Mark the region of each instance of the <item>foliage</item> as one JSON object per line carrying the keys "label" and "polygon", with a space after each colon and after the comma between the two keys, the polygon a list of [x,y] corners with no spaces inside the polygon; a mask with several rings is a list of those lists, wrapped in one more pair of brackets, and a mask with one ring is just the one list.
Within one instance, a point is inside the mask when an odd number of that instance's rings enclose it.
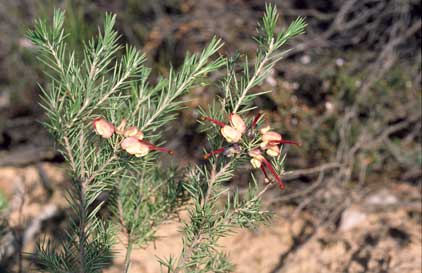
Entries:
{"label": "foliage", "polygon": [[[240,143],[241,150],[233,156],[212,156],[207,164],[191,166],[183,171],[177,167],[163,168],[158,162],[158,151],[168,151],[151,143],[163,143],[160,131],[172,120],[183,106],[182,96],[196,86],[209,84],[205,77],[225,66],[228,74],[221,82],[223,93],[203,114],[211,119],[223,119],[232,113],[241,114],[248,121],[247,113],[252,110],[251,103],[260,93],[255,93],[251,90],[261,83],[276,62],[282,58],[285,52],[278,51],[289,39],[303,33],[305,26],[303,19],[299,18],[283,31],[275,32],[278,15],[275,7],[268,5],[262,21],[258,28],[256,61],[252,69],[246,57],[241,72],[237,71],[236,59],[215,55],[223,45],[220,39],[214,38],[199,54],[187,54],[179,69],[171,69],[167,77],[159,77],[152,83],[150,69],[144,65],[145,57],[135,47],[118,45],[119,36],[114,28],[116,17],[106,13],[103,28],[96,38],[85,43],[78,52],[67,47],[68,34],[64,30],[64,11],[55,11],[52,22],[40,19],[28,36],[37,47],[39,60],[45,65],[50,84],[42,88],[42,104],[47,116],[45,125],[56,139],[67,162],[72,180],[72,187],[68,189],[67,199],[70,209],[66,240],[59,242],[46,239],[38,244],[37,261],[45,272],[100,272],[110,261],[113,255],[112,247],[120,231],[124,234],[127,247],[124,272],[129,272],[131,248],[143,246],[154,238],[154,230],[159,224],[168,219],[190,199],[188,208],[190,220],[184,223],[183,234],[183,251],[178,259],[159,260],[168,272],[228,272],[233,270],[224,253],[217,250],[219,237],[228,235],[235,226],[250,228],[269,220],[269,213],[260,209],[260,197],[270,186],[261,187],[254,177],[245,197],[231,192],[225,186],[235,175],[237,169],[245,166],[249,157],[248,152],[258,147],[262,137],[252,130],[250,135],[245,135]],[[126,128],[134,128],[143,135],[136,140],[148,148],[145,154],[133,154],[124,147],[124,142],[130,137]],[[224,145],[224,139],[215,133],[215,126],[203,121],[203,130],[208,133],[211,147]],[[279,174],[283,168],[284,156],[280,153],[271,163]],[[98,128],[97,121],[101,121],[112,134],[105,136]],[[257,119],[258,126],[262,124],[261,119]]]}

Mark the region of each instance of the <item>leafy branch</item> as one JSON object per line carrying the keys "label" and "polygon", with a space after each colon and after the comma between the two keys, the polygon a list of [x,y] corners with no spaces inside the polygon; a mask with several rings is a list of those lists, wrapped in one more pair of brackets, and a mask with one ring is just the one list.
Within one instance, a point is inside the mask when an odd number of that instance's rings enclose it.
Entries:
{"label": "leafy branch", "polygon": [[[276,172],[282,173],[285,157],[276,147],[270,146],[277,151],[277,155],[271,162],[266,160],[260,153],[259,143],[265,140],[265,132],[261,136],[257,135],[256,128],[259,124],[260,114],[251,120],[249,126],[245,124],[243,119],[235,113],[246,113],[253,109],[251,105],[254,98],[264,93],[251,93],[252,89],[262,83],[268,73],[286,52],[278,53],[279,49],[290,39],[302,33],[306,25],[302,18],[295,20],[285,31],[275,32],[278,15],[276,8],[267,4],[265,15],[258,29],[257,45],[258,47],[254,72],[250,74],[248,59],[243,66],[243,73],[240,77],[234,68],[236,64],[233,58],[227,61],[227,77],[222,81],[223,97],[217,99],[221,104],[213,102],[208,110],[201,112],[206,122],[201,122],[203,131],[207,132],[210,146],[217,149],[205,155],[210,163],[201,167],[197,166],[192,168],[186,178],[185,188],[193,200],[193,205],[189,210],[190,220],[184,223],[183,232],[183,247],[182,251],[177,259],[160,260],[161,264],[170,272],[176,273],[185,272],[232,272],[233,268],[227,260],[226,255],[218,250],[218,239],[231,233],[236,226],[253,228],[260,223],[269,221],[271,213],[261,210],[261,199],[264,193],[271,188],[272,184],[264,168],[268,167],[280,185],[283,185]],[[247,195],[242,197],[237,191],[231,192],[224,185],[235,179],[237,169],[245,165],[248,159],[255,154],[251,162],[258,161],[264,173],[268,183],[261,188],[254,176]],[[296,143],[289,141],[283,142],[280,135],[279,143]],[[229,117],[229,124],[220,120]],[[219,126],[221,135],[215,132]],[[220,205],[224,199],[224,206]]]}
{"label": "leafy branch", "polygon": [[[122,58],[116,58],[122,48],[117,41],[119,37],[114,28],[116,17],[107,13],[104,20],[104,30],[99,30],[98,38],[90,40],[84,47],[82,59],[76,59],[75,51],[67,49],[66,34],[63,28],[65,17],[63,11],[55,10],[52,24],[45,20],[38,20],[28,36],[39,49],[37,57],[46,65],[46,73],[52,82],[46,87],[42,87],[42,107],[46,110],[47,118],[44,124],[56,138],[69,165],[72,185],[67,194],[69,206],[69,226],[66,230],[67,239],[59,247],[49,240],[39,243],[36,257],[46,272],[97,272],[111,260],[114,232],[116,225],[115,218],[122,220],[117,222],[127,234],[128,246],[126,272],[129,267],[132,246],[140,246],[153,239],[154,227],[169,217],[183,198],[176,178],[172,184],[169,177],[175,177],[176,170],[162,171],[151,163],[156,161],[157,154],[153,152],[142,158],[123,154],[122,146],[126,136],[118,135],[102,140],[95,136],[91,123],[98,117],[107,117],[116,123],[125,120],[131,125],[138,126],[142,125],[142,132],[154,131],[174,117],[176,112],[182,107],[179,99],[203,76],[219,68],[225,61],[221,58],[209,61],[222,45],[220,40],[214,39],[202,53],[189,55],[179,71],[172,70],[168,79],[161,78],[155,87],[148,86],[149,69],[144,66],[145,56],[133,47],[126,46]],[[100,218],[98,214],[100,210],[113,210],[113,217],[104,219]],[[99,200],[100,195],[108,195],[106,202]],[[138,113],[149,113],[141,117],[133,113],[134,108]],[[159,134],[150,135],[151,140],[159,139]],[[109,238],[105,244],[97,244],[105,238]],[[143,170],[139,173],[139,165],[143,165]],[[145,199],[145,195],[155,197],[150,199]],[[157,146],[147,144],[152,148]],[[138,95],[145,95],[140,99]]]}
{"label": "leafy branch", "polygon": [[[258,28],[258,35],[255,39],[258,44],[257,56],[253,74],[250,73],[248,59],[245,59],[245,62],[243,72],[244,75],[238,80],[236,75],[228,75],[228,79],[225,84],[227,89],[231,90],[235,90],[234,94],[227,92],[225,93],[232,105],[232,112],[235,113],[239,111],[244,112],[251,109],[246,108],[241,110],[240,107],[244,107],[251,103],[254,98],[261,94],[249,94],[252,88],[261,84],[276,63],[281,60],[288,50],[281,53],[277,51],[290,39],[303,33],[306,26],[303,18],[299,18],[292,22],[286,30],[275,34],[275,30],[279,15],[275,6],[267,5],[265,13],[261,23]],[[231,84],[234,88],[230,87]]]}

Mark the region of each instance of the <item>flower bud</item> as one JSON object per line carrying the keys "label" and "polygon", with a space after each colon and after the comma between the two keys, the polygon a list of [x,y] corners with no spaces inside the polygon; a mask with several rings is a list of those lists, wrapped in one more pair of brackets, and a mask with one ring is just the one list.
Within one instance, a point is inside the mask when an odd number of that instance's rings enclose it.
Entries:
{"label": "flower bud", "polygon": [[221,132],[226,141],[230,143],[235,143],[239,142],[242,136],[242,133],[234,128],[226,125],[221,130]]}
{"label": "flower bud", "polygon": [[271,128],[268,124],[267,126],[260,128],[260,130],[259,130],[262,135],[263,135],[271,130]]}
{"label": "flower bud", "polygon": [[135,137],[139,140],[143,140],[144,136],[143,132],[139,131],[133,136]]}
{"label": "flower bud", "polygon": [[244,133],[246,129],[246,125],[242,118],[239,115],[235,113],[231,113],[229,118],[230,124],[232,127],[241,133]]}
{"label": "flower bud", "polygon": [[126,119],[122,119],[121,123],[119,125],[116,129],[116,133],[122,135],[124,134],[125,129],[127,122],[127,120]]}
{"label": "flower bud", "polygon": [[136,156],[137,157],[141,157],[147,155],[150,150],[150,148],[148,144],[143,143],[138,139],[135,136],[131,136],[124,139],[121,144],[122,149],[123,149],[130,154],[132,154]]}
{"label": "flower bud", "polygon": [[262,157],[261,151],[258,149],[252,149],[254,150],[250,150],[248,153],[250,157]]}
{"label": "flower bud", "polygon": [[115,132],[115,128],[113,124],[102,118],[96,118],[93,123],[94,131],[95,129],[96,134],[100,135],[104,138],[110,138],[113,134]]}
{"label": "flower bud", "polygon": [[279,156],[280,152],[280,149],[278,145],[268,145],[266,148],[266,154],[267,154],[272,157],[276,157]]}
{"label": "flower bud", "polygon": [[250,161],[250,162],[254,169],[255,168],[260,168],[262,164],[261,160],[260,160],[257,158],[252,158]]}
{"label": "flower bud", "polygon": [[269,132],[265,132],[262,137],[262,141],[265,143],[270,143],[268,142],[273,141],[282,140],[282,136],[278,133],[277,132],[267,131]]}
{"label": "flower bud", "polygon": [[248,152],[249,156],[253,158],[250,161],[251,165],[255,168],[260,168],[262,164],[263,157],[261,151],[258,149],[253,149]]}
{"label": "flower bud", "polygon": [[127,137],[133,137],[137,135],[139,131],[137,127],[134,126],[132,127],[127,128],[124,132],[124,136]]}

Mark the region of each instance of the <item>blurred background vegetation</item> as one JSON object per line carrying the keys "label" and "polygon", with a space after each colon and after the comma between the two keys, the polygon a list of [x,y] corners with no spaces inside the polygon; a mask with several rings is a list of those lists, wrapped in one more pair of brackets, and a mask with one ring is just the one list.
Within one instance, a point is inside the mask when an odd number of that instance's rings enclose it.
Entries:
{"label": "blurred background vegetation", "polygon": [[[419,0],[275,0],[285,23],[298,16],[305,16],[309,26],[306,35],[291,42],[292,51],[272,72],[261,89],[274,91],[254,103],[264,111],[274,126],[289,139],[294,139],[304,143],[300,149],[289,149],[288,154],[286,180],[288,189],[282,193],[275,191],[266,196],[267,205],[275,209],[285,206],[295,207],[295,213],[306,212],[314,217],[313,226],[337,230],[344,219],[344,212],[354,203],[359,202],[380,189],[386,189],[399,200],[395,205],[400,209],[408,209],[407,214],[417,228],[421,224],[420,199],[422,154],[421,143],[421,4]],[[105,12],[116,13],[118,29],[122,36],[120,41],[135,45],[146,54],[154,75],[168,74],[169,64],[177,67],[187,51],[199,51],[214,34],[222,38],[227,44],[221,54],[233,54],[237,52],[253,56],[254,46],[250,38],[255,32],[256,23],[264,10],[265,0],[98,0],[94,1],[44,0],[0,0],[0,209],[3,221],[1,235],[12,233],[12,237],[3,236],[0,252],[0,261],[5,271],[22,267],[22,255],[12,256],[16,252],[21,252],[26,242],[22,238],[31,222],[33,215],[8,225],[14,214],[23,211],[34,190],[25,188],[25,168],[32,166],[47,196],[28,203],[47,204],[56,190],[43,163],[59,165],[64,161],[56,151],[53,142],[39,123],[43,118],[43,113],[38,104],[39,85],[45,85],[46,80],[41,72],[43,68],[36,60],[34,48],[24,35],[37,17],[51,17],[54,8],[59,7],[66,10],[70,46],[78,52],[81,44],[95,34]],[[193,90],[186,99],[186,109],[168,130],[169,145],[177,150],[177,159],[183,164],[201,160],[202,148],[207,145],[203,135],[198,134],[196,107],[207,105],[209,99],[220,91],[215,87]],[[248,181],[248,174],[239,174],[238,179],[229,186],[240,186]],[[63,221],[62,213],[56,212],[52,220],[55,224]],[[43,218],[42,230],[48,232],[48,222]],[[13,175],[21,178],[21,184],[13,182]],[[9,243],[15,246],[7,249]]]}

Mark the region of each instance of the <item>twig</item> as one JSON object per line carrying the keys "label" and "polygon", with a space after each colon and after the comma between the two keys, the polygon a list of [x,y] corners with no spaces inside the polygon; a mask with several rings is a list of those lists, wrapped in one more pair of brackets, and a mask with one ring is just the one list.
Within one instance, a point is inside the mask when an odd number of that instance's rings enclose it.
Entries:
{"label": "twig", "polygon": [[290,194],[281,196],[280,198],[277,198],[277,201],[281,202],[289,200],[293,198],[301,197],[310,193],[314,190],[319,186],[320,186],[323,181],[324,175],[324,170],[320,170],[320,174],[319,174],[318,178],[315,183],[305,189],[305,190],[294,192]]}
{"label": "twig", "polygon": [[[210,177],[207,183],[208,186],[207,191],[201,203],[202,208],[203,207],[207,204],[212,193],[212,188],[215,183],[220,176],[223,175],[230,166],[231,165],[231,161],[230,161],[224,165],[217,173],[216,170],[216,163],[214,162],[211,168],[212,168]],[[201,242],[202,238],[201,233],[199,233],[193,241],[191,245],[186,249],[182,252],[181,256],[178,260],[177,266],[176,267],[174,271],[174,273],[178,273],[183,267],[187,260],[189,260],[193,252],[197,245]]]}
{"label": "twig", "polygon": [[67,136],[64,136],[64,139],[65,147],[71,167],[74,172],[76,172],[76,166],[72,151],[72,149],[70,145],[69,140]]}
{"label": "twig", "polygon": [[330,162],[332,163],[328,163],[315,167],[306,169],[302,169],[286,172],[283,176],[283,180],[291,180],[300,177],[300,176],[311,175],[329,170],[339,168],[343,165],[337,162]]}

